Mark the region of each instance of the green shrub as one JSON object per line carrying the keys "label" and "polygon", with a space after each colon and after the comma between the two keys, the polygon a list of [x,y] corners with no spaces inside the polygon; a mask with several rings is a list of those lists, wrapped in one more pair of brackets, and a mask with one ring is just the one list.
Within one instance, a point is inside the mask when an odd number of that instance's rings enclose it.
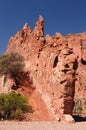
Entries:
{"label": "green shrub", "polygon": [[82,106],[82,101],[79,99],[75,99],[75,103],[73,111],[74,114],[82,114],[83,109]]}
{"label": "green shrub", "polygon": [[9,120],[14,119],[16,119],[21,120],[25,118],[24,115],[25,113],[30,111],[32,109],[30,105],[28,105],[28,101],[26,97],[21,96],[20,94],[17,94],[14,92],[7,94],[1,94],[0,97],[0,119],[11,119]]}

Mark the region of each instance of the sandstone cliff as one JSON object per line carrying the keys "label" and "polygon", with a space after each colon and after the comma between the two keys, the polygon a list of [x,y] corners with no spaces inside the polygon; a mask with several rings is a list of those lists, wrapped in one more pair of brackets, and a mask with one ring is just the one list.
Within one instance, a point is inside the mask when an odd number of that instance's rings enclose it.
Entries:
{"label": "sandstone cliff", "polygon": [[30,28],[27,23],[26,23],[22,29],[22,30],[18,31],[16,35],[15,36],[10,38],[6,52],[7,53],[13,52],[17,52],[24,56],[25,57],[26,65],[26,72],[28,72],[31,79],[36,92],[40,95],[41,99],[44,103],[49,113],[52,118],[58,120],[58,117],[60,117],[64,114],[72,114],[72,111],[74,103],[74,95],[77,96],[86,96],[86,45],[86,33],[76,34],[69,34],[66,36],[61,35],[63,34],[57,33],[53,36],[49,36],[48,33],[44,38],[44,20],[42,16],[40,16],[37,22],[33,31]]}

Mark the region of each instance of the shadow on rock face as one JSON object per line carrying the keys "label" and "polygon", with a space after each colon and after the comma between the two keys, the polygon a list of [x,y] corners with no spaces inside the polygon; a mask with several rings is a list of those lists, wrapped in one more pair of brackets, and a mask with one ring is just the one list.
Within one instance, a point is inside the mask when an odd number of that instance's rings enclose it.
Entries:
{"label": "shadow on rock face", "polygon": [[86,116],[74,115],[73,117],[76,123],[77,122],[85,122],[86,120]]}

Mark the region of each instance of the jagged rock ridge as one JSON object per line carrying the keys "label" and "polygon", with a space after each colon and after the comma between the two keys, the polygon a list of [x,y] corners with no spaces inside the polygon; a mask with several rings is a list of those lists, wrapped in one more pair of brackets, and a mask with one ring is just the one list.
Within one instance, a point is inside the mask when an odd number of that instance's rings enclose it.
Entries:
{"label": "jagged rock ridge", "polygon": [[[77,95],[82,96],[84,92],[82,91],[86,91],[85,86],[86,88],[86,82],[83,83],[82,81],[86,76],[86,72],[85,74],[86,68],[86,33],[76,34],[70,34],[64,37],[61,33],[57,33],[53,36],[46,35],[46,37],[44,37],[44,20],[42,16],[40,16],[37,22],[33,31],[30,28],[27,24],[25,24],[22,30],[18,31],[16,35],[13,37],[11,37],[8,43],[8,47],[6,51],[6,53],[17,52],[24,56],[25,57],[26,65],[26,71],[29,72],[31,78],[33,82],[33,86],[36,88],[35,90],[40,96],[46,107],[47,108],[50,115],[53,119],[58,120],[58,117],[62,117],[65,114],[72,114],[72,111],[74,103],[74,95],[77,96]],[[85,97],[86,96],[85,92],[84,93]]]}

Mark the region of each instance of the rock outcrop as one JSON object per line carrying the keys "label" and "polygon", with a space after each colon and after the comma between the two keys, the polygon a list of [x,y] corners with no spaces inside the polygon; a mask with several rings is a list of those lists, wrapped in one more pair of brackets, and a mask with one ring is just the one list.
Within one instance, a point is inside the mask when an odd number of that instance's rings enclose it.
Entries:
{"label": "rock outcrop", "polygon": [[[86,33],[76,34],[70,34],[64,37],[62,34],[58,33],[55,34],[55,36],[50,36],[47,34],[44,38],[44,20],[41,15],[37,21],[33,32],[27,24],[25,24],[22,30],[18,31],[16,35],[15,36],[10,38],[6,52],[6,53],[17,52],[24,56],[26,63],[26,71],[29,72],[30,77],[32,80],[34,88],[35,86],[35,91],[40,94],[41,99],[44,103],[51,117],[56,120],[60,120],[60,116],[61,117],[65,114],[72,114],[72,111],[74,103],[74,95],[77,96],[77,95],[82,96],[84,92],[82,91],[86,91],[86,80],[84,81],[82,80],[86,79]],[[85,97],[86,96],[85,92],[84,93]]]}

